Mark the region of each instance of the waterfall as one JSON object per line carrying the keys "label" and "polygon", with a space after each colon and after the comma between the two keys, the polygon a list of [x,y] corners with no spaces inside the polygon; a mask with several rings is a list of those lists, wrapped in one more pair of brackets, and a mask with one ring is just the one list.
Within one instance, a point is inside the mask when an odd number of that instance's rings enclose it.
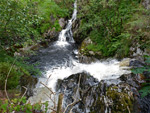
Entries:
{"label": "waterfall", "polygon": [[49,91],[39,82],[43,83],[54,91],[55,91],[55,87],[58,80],[59,79],[63,79],[70,76],[70,75],[79,73],[84,72],[86,72],[93,76],[93,77],[98,79],[99,81],[103,79],[115,79],[121,76],[122,74],[129,73],[128,71],[124,70],[119,67],[119,61],[113,59],[105,61],[100,61],[94,62],[90,64],[86,64],[80,63],[78,59],[77,60],[78,52],[77,47],[75,47],[72,30],[72,25],[75,21],[77,17],[77,1],[75,1],[74,6],[74,10],[72,16],[72,17],[68,22],[65,29],[62,30],[59,35],[58,39],[59,40],[54,43],[50,44],[48,48],[44,48],[40,50],[37,56],[38,56],[39,69],[42,69],[42,75],[39,79],[39,81],[35,89],[34,90],[34,95],[27,100],[32,104],[40,102],[49,101],[50,101],[46,95],[45,94],[45,93],[49,94]]}
{"label": "waterfall", "polygon": [[73,38],[72,27],[73,22],[75,22],[77,15],[77,1],[75,1],[74,6],[74,10],[72,16],[73,17],[69,20],[67,25],[65,29],[64,29],[60,32],[58,40],[56,44],[56,45],[60,46],[64,46],[69,44],[70,43],[68,42],[73,43],[75,42]]}

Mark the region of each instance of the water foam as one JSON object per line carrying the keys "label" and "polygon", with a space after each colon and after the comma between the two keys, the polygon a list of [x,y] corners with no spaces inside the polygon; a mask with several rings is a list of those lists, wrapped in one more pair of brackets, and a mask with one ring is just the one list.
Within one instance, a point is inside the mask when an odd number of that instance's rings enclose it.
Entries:
{"label": "water foam", "polygon": [[72,15],[72,18],[69,20],[67,25],[66,28],[61,31],[59,35],[58,40],[56,43],[56,45],[63,47],[67,46],[68,45],[70,44],[68,43],[74,43],[75,42],[73,38],[72,27],[73,22],[75,22],[77,15],[77,1],[75,1],[74,6],[74,11]]}
{"label": "water foam", "polygon": [[[98,79],[99,81],[103,79],[115,79],[119,77],[123,74],[131,73],[130,72],[130,71],[122,69],[119,65],[119,61],[115,60],[112,60],[100,62],[100,61],[93,63],[89,64],[85,64],[79,63],[74,60],[73,59],[73,63],[72,67],[68,67],[64,65],[63,67],[58,67],[55,69],[49,69],[46,71],[45,78],[40,78],[39,80],[42,82],[46,83],[48,87],[50,87],[54,90],[55,90],[55,86],[58,79],[63,79],[68,77],[73,74],[81,73],[82,72],[86,72],[93,76],[93,77]],[[42,87],[41,84],[40,86]],[[50,75],[50,79],[49,77]]]}

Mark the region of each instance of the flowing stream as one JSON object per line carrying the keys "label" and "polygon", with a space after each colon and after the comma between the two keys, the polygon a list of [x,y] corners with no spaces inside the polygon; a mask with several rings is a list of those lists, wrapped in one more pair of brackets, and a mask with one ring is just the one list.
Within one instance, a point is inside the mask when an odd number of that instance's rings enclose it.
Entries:
{"label": "flowing stream", "polygon": [[50,44],[48,48],[44,49],[41,49],[38,54],[38,58],[37,61],[41,64],[37,67],[41,69],[43,73],[41,77],[40,76],[39,81],[35,89],[34,90],[34,94],[33,96],[29,98],[30,103],[36,103],[41,102],[48,101],[48,97],[47,97],[46,93],[49,94],[49,92],[40,82],[44,83],[46,85],[54,91],[55,91],[55,87],[58,79],[63,79],[70,76],[70,75],[83,72],[86,72],[93,76],[93,77],[98,79],[99,81],[103,79],[113,79],[117,78],[123,74],[126,73],[128,73],[128,71],[124,70],[119,67],[119,61],[118,61],[114,59],[103,61],[104,62],[99,61],[89,64],[84,64],[79,62],[78,57],[78,51],[75,42],[73,38],[72,27],[72,23],[76,20],[77,14],[77,1],[75,1],[74,5],[74,9],[72,17],[68,22],[68,23],[65,29],[62,30],[59,35],[58,41],[55,42]]}

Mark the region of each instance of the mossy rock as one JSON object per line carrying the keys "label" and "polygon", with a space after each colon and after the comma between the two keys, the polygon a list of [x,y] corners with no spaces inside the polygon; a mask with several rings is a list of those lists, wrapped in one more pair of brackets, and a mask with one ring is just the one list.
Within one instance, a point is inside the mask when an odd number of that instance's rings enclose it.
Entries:
{"label": "mossy rock", "polygon": [[131,93],[127,91],[126,88],[121,89],[116,86],[112,86],[114,87],[109,87],[106,92],[106,96],[113,101],[113,105],[111,105],[111,107],[112,113],[128,113],[128,112],[133,110],[133,97],[132,93],[130,94],[128,93]]}
{"label": "mossy rock", "polygon": [[102,54],[101,51],[96,50],[92,49],[94,50],[90,49],[89,48],[90,45],[94,45],[94,44],[90,38],[91,37],[87,37],[82,43],[79,49],[80,54],[85,56],[97,58],[101,58]]}
{"label": "mossy rock", "polygon": [[98,98],[96,99],[95,100],[95,101],[91,108],[91,112],[89,113],[103,113],[107,110],[111,110],[112,113],[126,113],[133,112],[133,107],[134,99],[132,91],[130,91],[130,86],[126,84],[121,84],[123,85],[116,86],[112,86],[105,88],[105,93],[103,94],[99,94]]}

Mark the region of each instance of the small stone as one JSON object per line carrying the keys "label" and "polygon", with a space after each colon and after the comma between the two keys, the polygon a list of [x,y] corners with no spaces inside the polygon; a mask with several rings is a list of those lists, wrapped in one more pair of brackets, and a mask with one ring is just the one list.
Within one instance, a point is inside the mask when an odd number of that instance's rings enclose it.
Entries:
{"label": "small stone", "polygon": [[94,56],[96,54],[92,51],[89,51],[89,54]]}

